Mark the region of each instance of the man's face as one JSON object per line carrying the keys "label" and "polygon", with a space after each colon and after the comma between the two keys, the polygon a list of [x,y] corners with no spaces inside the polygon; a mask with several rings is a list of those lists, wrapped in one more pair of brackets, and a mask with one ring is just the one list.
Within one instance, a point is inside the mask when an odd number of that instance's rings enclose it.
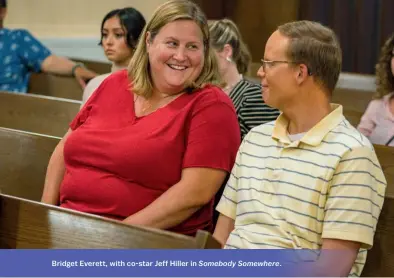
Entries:
{"label": "man's face", "polygon": [[294,68],[291,67],[291,62],[287,56],[287,50],[289,46],[289,39],[276,31],[271,36],[267,41],[265,49],[264,60],[269,61],[266,65],[261,67],[258,72],[258,75],[261,79],[263,98],[266,103],[271,106],[276,108],[281,109],[289,103],[291,103],[293,98],[296,96],[297,88],[298,87],[295,78],[296,74]]}

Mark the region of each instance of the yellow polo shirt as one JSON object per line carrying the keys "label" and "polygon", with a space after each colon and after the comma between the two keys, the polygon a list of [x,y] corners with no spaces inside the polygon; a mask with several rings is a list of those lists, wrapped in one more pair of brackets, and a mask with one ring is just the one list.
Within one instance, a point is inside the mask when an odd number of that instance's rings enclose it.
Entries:
{"label": "yellow polo shirt", "polygon": [[363,243],[350,275],[359,276],[365,263],[367,251],[372,245],[377,222],[383,204],[386,185],[386,181],[374,150],[372,144],[345,119],[342,113],[342,106],[333,104],[331,113],[310,130],[298,141],[291,142],[287,134],[288,120],[282,113],[276,121],[255,127],[245,137],[238,152],[236,162],[217,209],[222,214],[235,220],[235,227],[226,244],[226,248],[268,248],[321,249],[323,238],[347,240]]}

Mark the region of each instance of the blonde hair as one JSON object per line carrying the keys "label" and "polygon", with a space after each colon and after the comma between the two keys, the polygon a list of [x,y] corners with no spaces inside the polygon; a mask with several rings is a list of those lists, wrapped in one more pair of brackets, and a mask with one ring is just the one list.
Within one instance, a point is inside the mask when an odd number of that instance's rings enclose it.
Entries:
{"label": "blonde hair", "polygon": [[374,97],[378,99],[394,91],[394,76],[391,69],[391,61],[393,57],[394,41],[394,32],[386,41],[381,50],[378,63],[376,65],[376,77],[377,91]]}
{"label": "blonde hair", "polygon": [[238,28],[234,22],[229,19],[223,19],[209,22],[209,29],[211,38],[210,41],[212,47],[221,52],[226,44],[231,46],[233,51],[231,59],[235,62],[238,72],[244,75],[248,70],[251,60],[251,55],[246,44],[245,44],[243,40],[240,32]]}
{"label": "blonde hair", "polygon": [[219,84],[221,83],[218,67],[215,55],[209,45],[209,31],[206,17],[199,7],[194,3],[188,0],[170,0],[157,8],[154,13],[151,19],[145,27],[143,31],[132,58],[128,67],[128,71],[129,77],[132,81],[132,87],[135,94],[149,98],[153,91],[154,87],[151,75],[148,54],[145,40],[148,32],[150,32],[152,41],[163,26],[177,20],[192,20],[199,26],[203,34],[204,54],[204,65],[199,77],[190,84],[186,84],[187,91],[193,91],[204,86],[208,83]]}
{"label": "blonde hair", "polygon": [[317,82],[321,84],[326,91],[331,95],[336,85],[341,71],[342,59],[342,52],[337,38],[334,32],[330,29],[316,22],[302,20],[304,21],[297,21],[284,24],[278,27],[278,31],[283,35],[289,38],[290,40],[287,56],[295,63],[300,63],[305,64],[308,68],[308,73],[316,78]]}

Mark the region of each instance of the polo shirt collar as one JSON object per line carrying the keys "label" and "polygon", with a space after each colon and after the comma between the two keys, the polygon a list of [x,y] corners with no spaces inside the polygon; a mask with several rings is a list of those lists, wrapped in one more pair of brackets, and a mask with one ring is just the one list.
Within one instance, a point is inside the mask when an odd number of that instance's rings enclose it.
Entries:
{"label": "polo shirt collar", "polygon": [[[331,104],[332,112],[325,117],[305,134],[300,140],[300,142],[313,146],[319,145],[327,134],[339,124],[344,120],[343,109],[341,105],[335,104]],[[277,119],[275,123],[272,135],[272,138],[278,140],[283,143],[288,144],[292,143],[289,138],[287,133],[289,122],[288,118],[282,113]]]}

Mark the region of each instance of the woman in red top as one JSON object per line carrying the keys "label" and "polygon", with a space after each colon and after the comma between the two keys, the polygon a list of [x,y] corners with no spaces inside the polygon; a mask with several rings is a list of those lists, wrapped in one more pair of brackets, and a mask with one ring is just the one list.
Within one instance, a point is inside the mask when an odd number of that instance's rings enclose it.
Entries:
{"label": "woman in red top", "polygon": [[117,219],[133,225],[140,225],[169,230],[193,236],[198,229],[212,230],[213,198],[232,168],[240,141],[240,133],[236,114],[231,101],[219,88],[211,84],[219,80],[217,68],[209,42],[209,33],[206,18],[197,5],[187,0],[172,0],[159,7],[144,30],[128,69],[113,74],[102,83],[73,121],[68,132],[56,148],[49,163],[42,200],[43,202],[71,209]]}

